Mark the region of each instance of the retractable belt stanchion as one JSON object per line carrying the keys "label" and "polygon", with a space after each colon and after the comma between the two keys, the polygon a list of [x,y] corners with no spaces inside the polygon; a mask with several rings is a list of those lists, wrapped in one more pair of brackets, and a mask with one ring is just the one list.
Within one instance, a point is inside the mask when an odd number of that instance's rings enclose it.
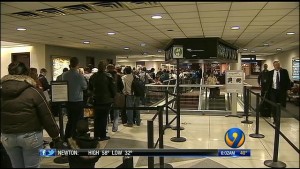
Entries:
{"label": "retractable belt stanchion", "polygon": [[260,103],[260,96],[259,98],[260,94],[258,92],[256,95],[256,129],[254,134],[250,134],[249,136],[253,138],[262,138],[266,137],[262,134],[259,134],[259,124],[260,110],[260,106],[262,106],[258,103]]}
{"label": "retractable belt stanchion", "polygon": [[280,105],[281,104],[277,103],[276,112],[276,118],[277,116],[275,123],[275,130],[274,147],[273,156],[273,160],[266,160],[264,161],[264,165],[272,168],[286,168],[286,164],[284,162],[278,161],[279,145],[279,138],[280,124],[281,110]]}
{"label": "retractable belt stanchion", "polygon": [[[186,138],[180,136],[180,130],[185,128],[181,128],[180,125],[180,96],[179,81],[179,59],[176,59],[177,63],[177,98],[176,102],[177,104],[177,123],[176,127],[177,131],[177,137],[173,137],[172,136],[171,141],[176,142],[185,142],[186,140]],[[172,128],[173,130],[176,128]]]}
{"label": "retractable belt stanchion", "polygon": [[246,86],[244,86],[244,94],[246,94],[246,96],[244,98],[244,113],[246,117],[246,119],[240,122],[243,123],[248,124],[252,124],[253,122],[254,121],[250,121],[248,120],[249,114],[249,107],[250,109],[249,102],[250,93],[249,89],[246,88]]}
{"label": "retractable belt stanchion", "polygon": [[166,95],[165,101],[166,105],[165,106],[166,120],[164,127],[165,128],[171,128],[171,126],[169,124],[169,119],[168,114],[169,116],[168,111],[168,104],[169,100],[168,102],[169,93],[168,95],[168,90],[165,91],[165,97]]}

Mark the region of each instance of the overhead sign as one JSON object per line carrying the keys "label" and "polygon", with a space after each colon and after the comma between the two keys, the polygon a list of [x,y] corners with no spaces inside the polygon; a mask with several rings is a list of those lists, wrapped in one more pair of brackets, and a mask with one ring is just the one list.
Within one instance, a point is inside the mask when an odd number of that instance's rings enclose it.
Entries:
{"label": "overhead sign", "polygon": [[173,58],[177,59],[178,58],[183,58],[183,46],[173,46]]}
{"label": "overhead sign", "polygon": [[244,72],[241,70],[227,70],[225,74],[225,80],[226,92],[229,93],[243,93],[243,86],[244,76]]}

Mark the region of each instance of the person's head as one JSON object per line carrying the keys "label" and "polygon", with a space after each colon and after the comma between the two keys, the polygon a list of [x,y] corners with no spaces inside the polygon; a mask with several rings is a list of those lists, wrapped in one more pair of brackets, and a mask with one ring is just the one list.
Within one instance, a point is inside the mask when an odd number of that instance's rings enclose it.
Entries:
{"label": "person's head", "polygon": [[64,68],[63,71],[63,73],[68,71],[68,68]]}
{"label": "person's head", "polygon": [[210,77],[213,77],[214,75],[214,73],[210,73]]}
{"label": "person's head", "polygon": [[70,60],[70,66],[69,64],[70,68],[77,68],[79,64],[79,61],[77,57],[72,57]]}
{"label": "person's head", "polygon": [[147,70],[147,68],[146,67],[142,67],[142,71],[146,72]]}
{"label": "person's head", "polygon": [[280,68],[280,62],[278,61],[274,61],[273,64],[275,70],[279,70]]}
{"label": "person's head", "polygon": [[76,128],[76,132],[80,135],[84,134],[88,132],[89,132],[88,121],[83,119],[81,121],[80,119],[77,123]]}
{"label": "person's head", "polygon": [[37,69],[35,68],[30,68],[29,72],[29,76],[34,79],[37,79],[38,78]]}
{"label": "person's head", "polygon": [[44,75],[45,77],[47,73],[47,70],[44,68],[43,67],[40,71],[40,74]]}
{"label": "person's head", "polygon": [[151,68],[150,72],[154,72],[155,70],[155,68]]}
{"label": "person's head", "polygon": [[79,73],[83,75],[84,73],[84,69],[82,68],[78,68]]}
{"label": "person's head", "polygon": [[115,68],[118,73],[121,73],[122,69],[122,67],[120,66],[116,66]]}
{"label": "person's head", "polygon": [[132,72],[132,70],[130,66],[126,66],[124,70],[125,74],[131,74]]}
{"label": "person's head", "polygon": [[29,71],[25,64],[22,62],[11,62],[13,63],[9,64],[8,69],[9,74],[12,75],[28,75],[29,73]]}
{"label": "person's head", "polygon": [[268,69],[268,65],[266,64],[263,65],[263,66],[266,71]]}
{"label": "person's head", "polygon": [[112,64],[108,64],[106,67],[107,71],[110,72],[114,72],[115,70],[115,66]]}
{"label": "person's head", "polygon": [[102,61],[101,60],[98,64],[98,72],[104,72],[105,70],[105,63]]}

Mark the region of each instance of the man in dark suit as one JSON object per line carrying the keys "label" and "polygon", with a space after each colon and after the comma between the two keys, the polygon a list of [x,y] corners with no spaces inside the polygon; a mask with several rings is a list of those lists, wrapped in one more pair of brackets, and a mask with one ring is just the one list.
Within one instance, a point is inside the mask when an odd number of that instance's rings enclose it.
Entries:
{"label": "man in dark suit", "polygon": [[[290,80],[289,75],[287,70],[280,67],[280,65],[279,61],[275,61],[273,62],[274,70],[271,70],[269,74],[269,92],[270,100],[276,103],[280,103],[282,107],[286,107],[287,90],[290,90]],[[272,112],[274,120],[275,123],[277,121],[275,111],[276,109],[273,107]]]}

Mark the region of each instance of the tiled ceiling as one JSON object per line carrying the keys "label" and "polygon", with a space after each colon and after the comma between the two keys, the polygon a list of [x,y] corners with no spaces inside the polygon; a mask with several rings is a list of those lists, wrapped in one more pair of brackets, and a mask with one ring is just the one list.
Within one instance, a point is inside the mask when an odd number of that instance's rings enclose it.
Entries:
{"label": "tiled ceiling", "polygon": [[[67,2],[1,2],[1,41],[5,41],[19,43],[38,43],[86,49],[93,49],[121,56],[140,55],[144,53],[155,55],[164,55],[157,50],[163,49],[173,38],[188,38],[219,37],[240,48],[247,48],[247,51],[239,50],[246,54],[254,50],[256,54],[260,54],[267,55],[276,53],[276,48],[282,48],[282,52],[299,46],[299,2],[110,2],[105,2]],[[52,8],[64,13],[66,15],[58,15],[40,12],[38,10]],[[31,12],[39,15],[36,17],[22,17],[12,14],[18,12]],[[84,10],[71,10],[73,5],[83,5]],[[152,19],[151,15],[159,14],[164,18],[157,20]],[[28,31],[16,31],[17,27],[25,27]],[[240,30],[231,30],[231,26],[240,26]],[[116,32],[116,35],[107,35],[108,32]],[[295,35],[287,35],[286,32],[295,32]],[[85,40],[90,41],[90,44],[82,44]],[[131,50],[124,50],[124,47],[129,47]],[[264,46],[265,42],[270,45]],[[146,46],[141,46],[142,42]]]}

